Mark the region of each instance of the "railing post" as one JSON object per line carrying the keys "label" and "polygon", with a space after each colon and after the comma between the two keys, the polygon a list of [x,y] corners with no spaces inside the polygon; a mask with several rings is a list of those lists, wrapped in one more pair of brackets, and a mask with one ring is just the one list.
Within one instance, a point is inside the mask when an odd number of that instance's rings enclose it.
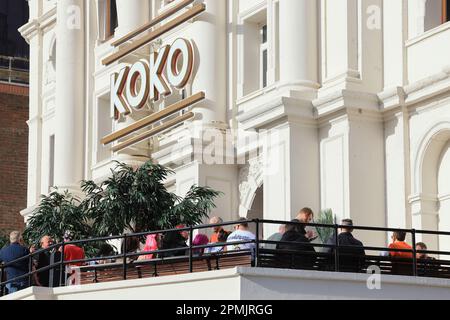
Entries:
{"label": "railing post", "polygon": [[12,57],[9,57],[9,75],[8,82],[11,83],[12,81]]}
{"label": "railing post", "polygon": [[32,281],[33,265],[33,255],[31,252],[29,255],[29,269],[28,280],[29,284],[28,282],[28,287],[31,287],[32,285]]}
{"label": "railing post", "polygon": [[[60,287],[62,287],[63,285],[63,278],[64,280],[66,278],[65,271],[64,256],[65,244],[64,242],[62,243],[61,252],[60,270]],[[55,268],[55,266],[52,266],[52,268]],[[65,285],[65,280],[64,281],[64,285]]]}
{"label": "railing post", "polygon": [[335,271],[338,272],[339,272],[340,268],[339,267],[339,237],[338,232],[339,226],[336,224],[334,227],[334,231],[335,245],[334,249],[335,255]]}
{"label": "railing post", "polygon": [[1,283],[0,288],[0,296],[1,298],[4,294],[4,286],[3,282],[4,272],[4,268],[3,263],[0,263],[0,285]]}
{"label": "railing post", "polygon": [[193,273],[193,251],[192,247],[193,241],[193,228],[194,227],[190,226],[189,233],[189,273]]}
{"label": "railing post", "polygon": [[123,252],[122,251],[123,259],[123,279],[126,280],[127,280],[127,239],[128,237],[125,233],[123,240],[123,244],[122,248]]}
{"label": "railing post", "polygon": [[260,225],[259,219],[254,220],[254,221],[256,224],[256,234],[255,249],[254,266],[257,268],[259,265],[259,247],[260,243],[259,239],[260,233],[260,228],[259,223]]}
{"label": "railing post", "polygon": [[413,259],[413,276],[416,277],[417,277],[418,273],[417,266],[417,257],[416,240],[416,230],[414,229],[413,228],[411,233],[412,235]]}

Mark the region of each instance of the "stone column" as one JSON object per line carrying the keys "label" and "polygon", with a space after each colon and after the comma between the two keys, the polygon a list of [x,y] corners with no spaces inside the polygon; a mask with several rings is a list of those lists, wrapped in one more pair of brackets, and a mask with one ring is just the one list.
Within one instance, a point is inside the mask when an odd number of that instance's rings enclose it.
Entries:
{"label": "stone column", "polygon": [[57,40],[57,55],[56,79],[55,150],[55,185],[61,189],[77,190],[79,183],[83,178],[84,156],[84,114],[85,110],[84,91],[84,76],[85,64],[84,53],[84,0],[59,0],[57,4],[57,26],[56,30]]}
{"label": "stone column", "polygon": [[149,21],[150,17],[150,0],[117,0],[118,27],[117,27],[115,35],[117,37],[121,37],[143,25]]}
{"label": "stone column", "polygon": [[195,93],[202,91],[206,91],[206,100],[196,106],[195,112],[201,114],[201,121],[204,125],[214,122],[226,123],[226,67],[227,63],[226,58],[227,49],[226,42],[226,1],[204,0],[207,8],[205,12],[194,22],[192,29],[192,36],[196,53],[195,57],[196,61],[195,77],[193,81],[192,92]]}
{"label": "stone column", "polygon": [[295,90],[306,91],[317,90],[318,73],[317,8],[318,1],[314,0],[280,0],[279,9],[280,22],[279,29],[280,71],[280,81],[285,85]]}

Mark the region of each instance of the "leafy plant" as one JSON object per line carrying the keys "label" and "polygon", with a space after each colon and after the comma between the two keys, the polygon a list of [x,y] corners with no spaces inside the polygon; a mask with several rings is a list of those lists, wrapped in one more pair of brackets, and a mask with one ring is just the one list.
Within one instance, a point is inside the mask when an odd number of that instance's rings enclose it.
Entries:
{"label": "leafy plant", "polygon": [[1,249],[6,246],[9,242],[9,239],[4,232],[0,232],[0,249]]}
{"label": "leafy plant", "polygon": [[[171,171],[159,165],[148,162],[136,169],[120,162],[111,173],[111,177],[99,184],[92,181],[83,181],[81,188],[85,194],[85,198],[81,201],[67,192],[61,193],[56,190],[43,198],[28,221],[24,234],[24,239],[30,244],[39,244],[40,238],[45,235],[49,235],[58,242],[62,241],[62,236],[66,230],[70,230],[74,235],[75,239],[86,239],[107,236],[121,235],[126,231],[134,233],[140,232],[173,228],[178,224],[194,225],[200,223],[215,206],[213,201],[220,193],[209,188],[193,186],[184,199],[180,198],[166,189],[164,182]],[[101,248],[105,247],[105,242],[95,242],[84,246],[87,257],[95,257]]]}
{"label": "leafy plant", "polygon": [[38,245],[42,236],[47,235],[51,236],[54,240],[60,242],[65,231],[70,230],[77,239],[88,237],[91,233],[91,229],[86,218],[80,206],[80,201],[67,192],[61,193],[56,189],[47,196],[43,196],[39,206],[34,210],[30,219],[28,220],[26,228],[23,234],[24,240],[29,244]]}
{"label": "leafy plant", "polygon": [[209,188],[193,186],[185,198],[181,198],[168,191],[164,185],[165,178],[173,172],[162,166],[149,162],[136,169],[119,162],[109,179],[100,184],[90,181],[82,182],[82,189],[85,193],[86,197],[80,206],[88,218],[92,220],[95,233],[100,236],[118,235],[123,234],[124,230],[128,230],[134,233],[143,231],[173,228],[178,224],[194,225],[200,223],[204,217],[207,217],[211,209],[215,207],[214,200],[220,193]]}
{"label": "leafy plant", "polygon": [[[330,225],[330,226],[334,225],[335,222],[335,218],[331,209],[325,209],[327,210],[322,210],[319,214],[318,218],[316,219],[316,223],[319,224]],[[323,244],[329,243],[328,242],[334,234],[334,229],[330,227],[331,228],[323,227],[316,227],[317,233]]]}

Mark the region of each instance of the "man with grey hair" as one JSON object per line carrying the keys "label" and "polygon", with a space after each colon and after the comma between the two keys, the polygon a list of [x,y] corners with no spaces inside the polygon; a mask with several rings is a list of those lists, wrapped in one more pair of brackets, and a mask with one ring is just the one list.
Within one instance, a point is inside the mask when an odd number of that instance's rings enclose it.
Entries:
{"label": "man with grey hair", "polygon": [[[219,242],[219,237],[221,233],[229,233],[224,230],[222,226],[215,226],[211,229],[213,229],[213,234],[212,234],[210,239],[210,243],[214,244]],[[224,222],[222,218],[215,216],[217,217],[212,217],[209,222],[212,225],[223,224]]]}
{"label": "man with grey hair", "polygon": [[[13,293],[22,290],[29,286],[28,277],[18,278],[27,274],[29,270],[29,259],[24,258],[24,259],[7,266],[6,271],[7,280],[18,279],[11,282],[6,285],[8,293]],[[28,247],[27,249],[23,244],[21,233],[17,231],[10,232],[10,245],[4,248],[0,252],[0,262],[6,264],[15,261],[30,254]]]}

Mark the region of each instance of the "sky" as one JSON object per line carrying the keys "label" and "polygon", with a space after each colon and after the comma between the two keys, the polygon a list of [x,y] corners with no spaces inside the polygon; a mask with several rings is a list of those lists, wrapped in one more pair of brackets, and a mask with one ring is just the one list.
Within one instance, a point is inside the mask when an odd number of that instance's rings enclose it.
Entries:
{"label": "sky", "polygon": [[26,0],[0,0],[0,55],[15,56],[24,57],[24,56],[28,57],[29,53],[28,46],[17,30],[20,27],[28,21],[28,4]]}

